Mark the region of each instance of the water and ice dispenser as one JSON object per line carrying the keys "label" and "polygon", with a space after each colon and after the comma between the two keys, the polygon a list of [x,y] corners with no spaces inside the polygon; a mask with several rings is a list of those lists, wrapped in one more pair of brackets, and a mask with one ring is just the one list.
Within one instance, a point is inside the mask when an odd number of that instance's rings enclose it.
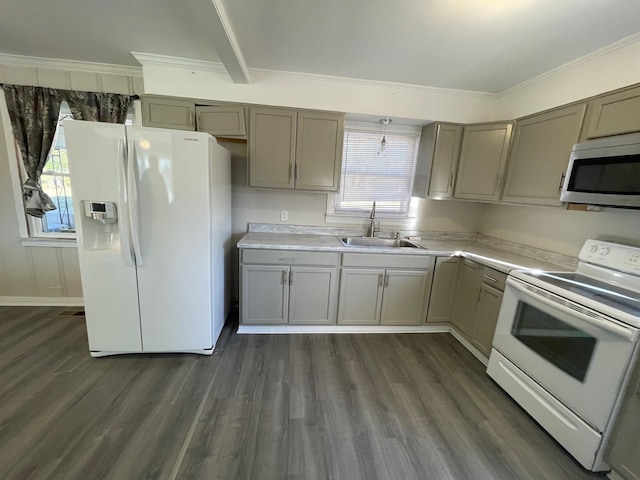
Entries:
{"label": "water and ice dispenser", "polygon": [[115,202],[95,201],[84,201],[84,215],[81,220],[83,224],[83,233],[85,249],[93,250],[106,249],[111,248],[118,239],[118,230],[117,226],[118,218],[118,214]]}

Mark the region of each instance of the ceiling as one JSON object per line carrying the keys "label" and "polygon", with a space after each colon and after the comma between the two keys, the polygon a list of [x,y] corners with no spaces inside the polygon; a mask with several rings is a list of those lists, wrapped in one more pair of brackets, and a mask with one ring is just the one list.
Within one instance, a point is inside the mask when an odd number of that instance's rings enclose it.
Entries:
{"label": "ceiling", "polygon": [[[247,67],[404,83],[427,86],[489,92],[499,92],[636,33],[640,32],[640,0],[583,1],[579,0],[225,0],[226,16]],[[112,0],[106,1],[68,0],[48,1],[3,0],[0,20],[0,53],[128,65],[139,65],[129,52],[133,51],[212,61],[225,58],[219,40],[220,22],[212,21],[214,0]]]}

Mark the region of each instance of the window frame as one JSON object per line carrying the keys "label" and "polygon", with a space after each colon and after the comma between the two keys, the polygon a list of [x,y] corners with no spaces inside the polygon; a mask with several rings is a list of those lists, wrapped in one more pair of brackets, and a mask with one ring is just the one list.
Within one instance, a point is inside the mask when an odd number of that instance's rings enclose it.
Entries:
{"label": "window frame", "polygon": [[[385,212],[376,212],[376,219],[388,220],[387,224],[409,228],[413,227],[417,223],[418,205],[419,199],[411,195],[415,178],[415,172],[421,133],[421,127],[417,126],[401,125],[392,125],[386,127],[385,133],[394,133],[415,136],[416,141],[413,161],[413,165],[411,181],[409,189],[410,205],[406,214]],[[325,220],[327,223],[356,224],[365,224],[369,217],[369,212],[363,211],[353,211],[349,212],[341,211],[336,211],[335,204],[338,193],[328,193],[327,198]],[[379,123],[375,123],[356,121],[347,121],[345,124],[345,132],[349,130],[378,134],[382,135]],[[343,182],[341,169],[340,185],[342,189]]]}
{"label": "window frame", "polygon": [[[27,215],[22,197],[22,186],[26,178],[26,172],[14,138],[4,93],[0,88],[0,117],[2,125],[2,131],[0,135],[3,135],[9,166],[9,174],[15,206],[19,238],[23,246],[77,247],[77,232],[43,232],[42,227],[42,219]],[[132,125],[142,126],[141,104],[140,100],[134,100],[129,111],[129,117]]]}

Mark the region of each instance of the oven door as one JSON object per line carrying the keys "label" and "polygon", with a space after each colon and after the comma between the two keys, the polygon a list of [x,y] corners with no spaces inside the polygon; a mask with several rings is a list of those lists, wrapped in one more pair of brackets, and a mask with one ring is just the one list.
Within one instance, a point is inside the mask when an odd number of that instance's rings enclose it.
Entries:
{"label": "oven door", "polygon": [[513,278],[508,277],[493,343],[493,347],[599,432],[603,432],[607,423],[636,344],[637,330],[547,291]]}

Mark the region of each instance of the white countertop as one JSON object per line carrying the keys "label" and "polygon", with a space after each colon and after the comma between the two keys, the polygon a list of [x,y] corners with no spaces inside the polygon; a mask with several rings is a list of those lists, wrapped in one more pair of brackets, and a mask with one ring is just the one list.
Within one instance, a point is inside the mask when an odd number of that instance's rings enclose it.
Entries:
{"label": "white countertop", "polygon": [[486,244],[477,242],[439,239],[424,239],[418,242],[422,248],[399,248],[344,246],[336,236],[330,235],[274,233],[251,232],[243,236],[237,244],[238,249],[271,249],[284,250],[350,252],[357,253],[382,253],[443,256],[452,256],[456,255],[465,257],[506,273],[515,269],[532,269],[548,271],[567,271],[572,269],[566,265],[553,263],[529,256],[490,246]]}

